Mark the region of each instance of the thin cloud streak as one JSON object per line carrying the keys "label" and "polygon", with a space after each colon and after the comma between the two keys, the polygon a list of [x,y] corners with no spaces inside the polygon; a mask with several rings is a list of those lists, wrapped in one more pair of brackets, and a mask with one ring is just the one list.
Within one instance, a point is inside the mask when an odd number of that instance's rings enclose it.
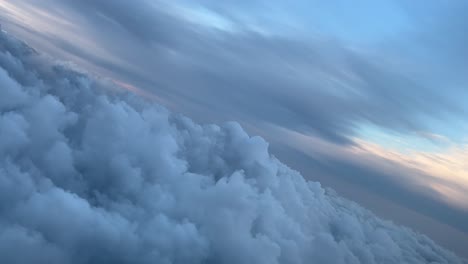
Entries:
{"label": "thin cloud streak", "polygon": [[[307,158],[304,162],[309,167],[315,167],[314,163],[334,168],[318,170],[339,181],[353,183],[399,204],[404,207],[413,210],[459,229],[462,233],[468,233],[468,226],[465,220],[468,215],[468,211],[466,207],[466,194],[468,190],[466,183],[466,171],[458,171],[462,173],[456,177],[448,176],[452,174],[435,174],[432,169],[441,166],[445,166],[442,158],[430,167],[427,163],[418,161],[420,158],[416,155],[407,154],[384,148],[376,144],[359,139],[354,139],[354,144],[346,146],[334,144],[312,135],[307,135],[272,125],[264,125],[268,133],[260,134],[275,144],[287,146],[305,154]],[[463,157],[447,154],[447,158],[452,158],[463,163]],[[446,166],[447,173],[453,173],[451,166]],[[428,153],[417,153],[422,156]]]}
{"label": "thin cloud streak", "polygon": [[386,149],[376,144],[371,143],[361,139],[356,139],[357,145],[351,149],[352,152],[358,154],[373,155],[396,162],[402,166],[412,168],[424,172],[423,177],[419,175],[414,175],[416,180],[420,185],[433,190],[437,192],[441,198],[453,205],[462,209],[468,211],[468,165],[466,161],[468,160],[468,146],[453,146],[440,153],[424,152],[415,151],[404,153],[392,150]]}

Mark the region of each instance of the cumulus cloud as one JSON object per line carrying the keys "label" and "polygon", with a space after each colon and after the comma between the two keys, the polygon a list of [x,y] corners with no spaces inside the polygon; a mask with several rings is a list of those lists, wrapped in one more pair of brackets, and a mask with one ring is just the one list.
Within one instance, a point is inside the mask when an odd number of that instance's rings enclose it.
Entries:
{"label": "cumulus cloud", "polygon": [[319,183],[306,181],[299,173],[289,168],[268,153],[268,144],[261,137],[249,137],[237,123],[201,126],[182,116],[171,113],[164,108],[126,94],[118,94],[107,89],[111,84],[51,61],[5,33],[1,33],[0,40],[0,259],[2,263],[298,263],[466,263],[455,255],[440,247],[426,237],[378,218],[358,205],[322,188]]}

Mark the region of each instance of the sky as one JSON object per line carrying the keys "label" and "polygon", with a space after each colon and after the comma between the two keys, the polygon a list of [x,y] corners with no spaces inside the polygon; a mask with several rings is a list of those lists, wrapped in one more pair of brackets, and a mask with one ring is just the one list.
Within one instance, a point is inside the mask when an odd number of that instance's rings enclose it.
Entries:
{"label": "sky", "polygon": [[16,1],[0,0],[0,21],[3,29],[23,40],[38,51],[87,71],[120,87],[203,124],[237,121],[251,135],[259,135],[269,142],[271,152],[290,167],[299,171],[306,179],[316,181],[361,204],[383,217],[412,228],[427,235],[441,245],[467,258],[465,247],[468,243],[468,44],[466,15],[468,4],[464,1],[404,1],[400,0],[318,1],[287,1],[141,0],[135,1],[73,0]]}

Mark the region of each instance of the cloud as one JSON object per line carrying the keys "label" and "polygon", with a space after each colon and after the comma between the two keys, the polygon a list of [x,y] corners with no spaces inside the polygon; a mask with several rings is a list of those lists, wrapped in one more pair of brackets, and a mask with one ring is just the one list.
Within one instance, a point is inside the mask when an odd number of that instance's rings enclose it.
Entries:
{"label": "cloud", "polygon": [[[318,137],[302,134],[279,127],[268,126],[269,133],[264,135],[272,144],[274,148],[278,146],[282,149],[276,151],[283,162],[293,165],[298,169],[309,179],[317,180],[327,185],[342,191],[343,186],[355,185],[353,188],[362,188],[383,198],[397,203],[409,209],[451,226],[463,233],[468,232],[468,226],[465,220],[468,216],[466,201],[466,192],[467,188],[464,178],[466,174],[466,169],[463,162],[466,158],[465,148],[457,149],[449,149],[435,153],[427,151],[410,151],[394,150],[357,138],[353,140],[354,144],[349,146],[342,146],[328,142]],[[430,232],[425,233],[429,235],[435,235]],[[357,196],[352,199],[361,199]],[[416,230],[419,226],[413,226]]]}
{"label": "cloud", "polygon": [[[436,153],[428,151],[407,151],[406,153],[383,148],[378,145],[360,140],[355,141],[359,144],[351,151],[357,154],[362,153],[370,154],[376,157],[380,157],[395,162],[401,166],[415,169],[423,174],[414,173],[413,176],[420,186],[426,186],[440,194],[442,199],[466,212],[468,211],[467,197],[466,193],[468,189],[468,184],[465,179],[468,171],[466,163],[468,153],[466,145],[459,148],[455,146],[451,146],[447,150]],[[441,140],[437,136],[436,140]]]}
{"label": "cloud", "polygon": [[[438,61],[429,56],[419,56],[414,44],[410,45],[385,35],[386,39],[377,39],[376,42],[391,43],[387,46],[374,44],[354,45],[333,36],[304,31],[299,34],[287,34],[283,31],[256,30],[251,20],[238,17],[246,11],[257,12],[273,9],[277,11],[283,9],[283,5],[264,1],[219,3],[206,1],[196,4],[191,1],[181,1],[176,4],[170,1],[58,1],[50,0],[39,3],[26,1],[23,5],[29,7],[31,16],[45,9],[53,19],[45,17],[40,21],[49,21],[50,34],[36,33],[45,42],[44,49],[54,54],[60,49],[63,56],[96,68],[104,75],[140,87],[156,94],[174,105],[171,109],[188,114],[201,121],[233,119],[252,124],[266,122],[307,134],[313,134],[334,142],[350,144],[356,124],[364,122],[403,132],[430,131],[430,121],[452,117],[463,118],[466,113],[463,103],[455,103],[467,93],[457,90],[452,78],[433,78],[441,72],[429,66]],[[185,19],[193,13],[200,15],[201,9],[230,21],[234,30],[221,30]],[[300,1],[295,1],[294,8],[314,11],[320,19],[319,11]],[[332,14],[333,4],[323,6],[323,13]],[[69,24],[57,23],[56,20],[77,21]],[[317,21],[306,20],[307,27]],[[268,19],[285,21],[279,16]],[[362,18],[363,14],[354,14]],[[407,39],[414,39],[414,34]]]}
{"label": "cloud", "polygon": [[63,64],[57,64],[34,52],[24,44],[8,35],[0,33],[0,77],[2,98],[0,105],[0,262],[5,263],[294,263],[316,262],[327,263],[466,263],[455,255],[440,247],[426,237],[378,218],[358,205],[322,188],[319,183],[306,181],[300,174],[284,165],[268,152],[268,143],[259,137],[249,137],[237,123],[226,123],[222,125],[198,125],[189,119],[131,95],[116,92],[109,81],[95,79],[88,74],[76,71]]}

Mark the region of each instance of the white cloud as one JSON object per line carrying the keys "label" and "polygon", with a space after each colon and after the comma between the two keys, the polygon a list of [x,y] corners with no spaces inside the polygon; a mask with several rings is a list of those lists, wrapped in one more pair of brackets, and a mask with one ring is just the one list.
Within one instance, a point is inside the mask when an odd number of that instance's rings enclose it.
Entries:
{"label": "white cloud", "polygon": [[46,61],[30,51],[20,42],[2,33],[1,42],[0,164],[0,263],[309,263],[464,263],[458,257],[436,245],[427,237],[380,219],[356,204],[339,197],[332,190],[324,190],[319,183],[309,182],[269,154],[267,144],[261,137],[249,137],[237,123],[199,126],[190,120],[130,95],[114,94],[108,89],[98,89],[103,84],[86,75]]}

